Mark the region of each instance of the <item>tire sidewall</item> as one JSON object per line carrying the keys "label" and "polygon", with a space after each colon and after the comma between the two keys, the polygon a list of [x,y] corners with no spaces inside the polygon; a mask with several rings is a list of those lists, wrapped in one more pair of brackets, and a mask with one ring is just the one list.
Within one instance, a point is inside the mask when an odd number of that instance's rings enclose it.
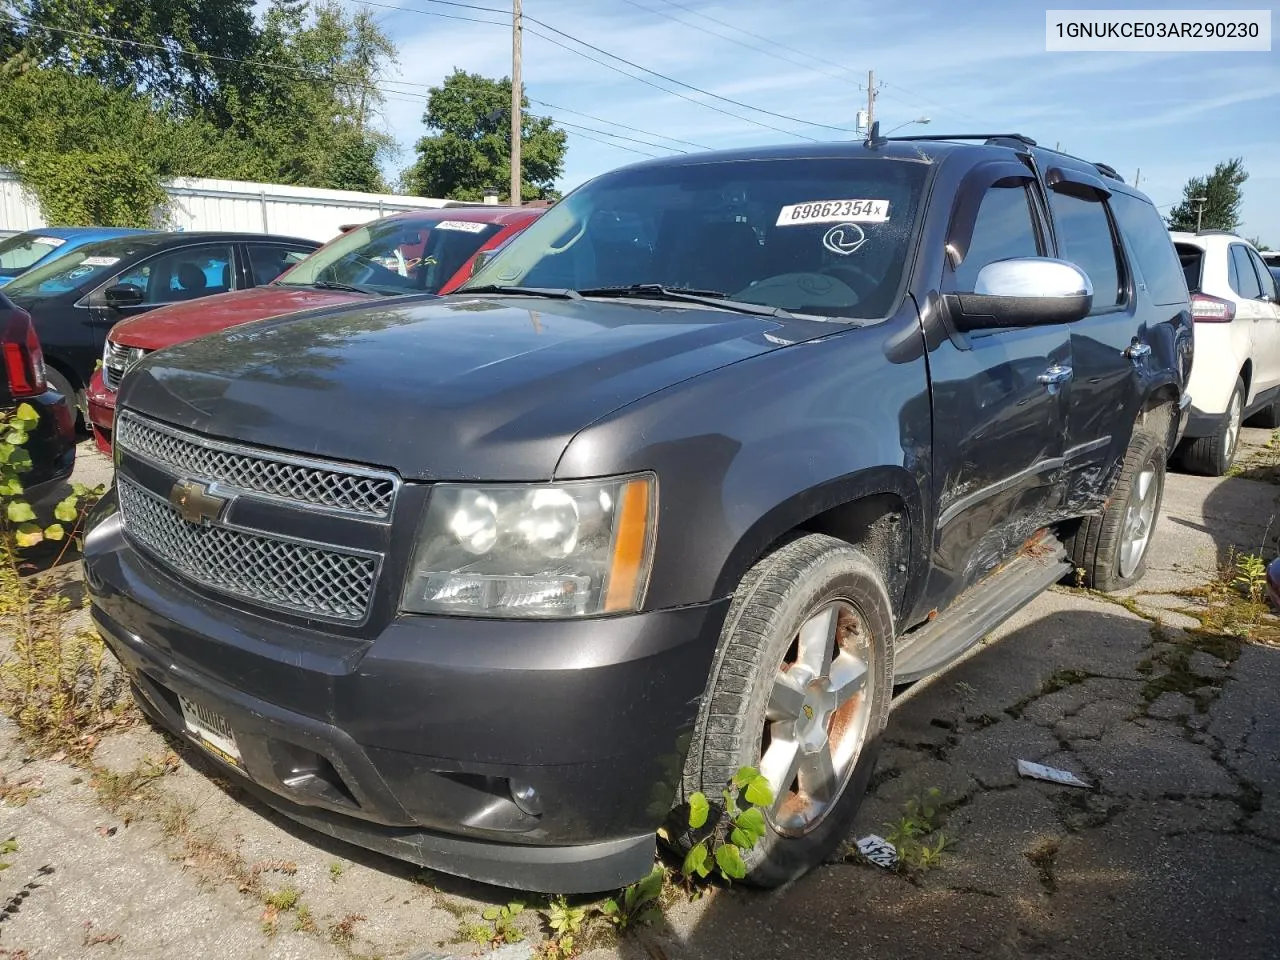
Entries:
{"label": "tire sidewall", "polygon": [[[1218,454],[1217,475],[1222,476],[1230,469],[1233,463],[1245,417],[1245,387],[1242,380],[1238,380],[1229,399],[1227,409],[1224,413],[1217,444]],[[1239,404],[1240,420],[1236,428],[1236,439],[1234,444],[1229,444],[1229,436],[1231,409],[1238,399]]]}
{"label": "tire sidewall", "polygon": [[[814,858],[839,843],[846,833],[874,770],[892,693],[893,616],[887,595],[869,562],[857,551],[843,545],[831,550],[805,572],[809,586],[790,593],[781,608],[768,612],[769,641],[758,660],[745,710],[744,731],[762,731],[774,679],[798,629],[820,606],[839,599],[853,604],[870,636],[873,664],[867,689],[872,699],[864,743],[840,793],[820,823],[801,837],[782,836],[770,825],[764,838],[744,856],[750,883],[771,887],[794,879],[814,865]],[[743,736],[733,760],[729,764],[702,763],[701,790],[711,798],[717,797],[739,767],[760,765],[760,735]],[[750,599],[738,621],[759,615]]]}

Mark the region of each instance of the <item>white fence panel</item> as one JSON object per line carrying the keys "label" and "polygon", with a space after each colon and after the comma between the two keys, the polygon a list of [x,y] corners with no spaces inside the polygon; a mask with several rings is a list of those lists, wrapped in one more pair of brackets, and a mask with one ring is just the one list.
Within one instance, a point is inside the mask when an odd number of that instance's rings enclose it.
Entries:
{"label": "white fence panel", "polygon": [[[161,229],[194,230],[222,230],[272,233],[301,237],[323,242],[337,235],[342,225],[366,222],[389,214],[414,209],[444,207],[448,201],[440,199],[202,178],[176,178],[164,187],[169,197],[167,215],[158,211],[157,222]],[[12,173],[0,169],[0,230],[27,230],[46,225],[34,197],[24,191]]]}

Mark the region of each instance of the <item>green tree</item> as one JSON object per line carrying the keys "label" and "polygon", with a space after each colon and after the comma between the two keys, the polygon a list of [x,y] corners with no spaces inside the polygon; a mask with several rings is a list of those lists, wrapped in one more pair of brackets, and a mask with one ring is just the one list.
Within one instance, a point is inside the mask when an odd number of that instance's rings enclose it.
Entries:
{"label": "green tree", "polygon": [[[464,200],[481,200],[485,187],[496,187],[509,197],[510,171],[510,123],[511,79],[496,80],[456,70],[440,86],[431,88],[423,120],[429,132],[416,145],[417,158],[402,176],[408,191],[418,195]],[[553,184],[563,171],[567,135],[548,118],[533,116],[522,113],[522,200],[558,197]]]}
{"label": "green tree", "polygon": [[1217,163],[1211,175],[1190,178],[1184,187],[1182,201],[1169,213],[1168,222],[1171,231],[1196,231],[1201,202],[1196,198],[1204,198],[1202,214],[1199,218],[1200,228],[1236,231],[1241,224],[1239,212],[1242,196],[1242,186],[1248,177],[1241,157]]}

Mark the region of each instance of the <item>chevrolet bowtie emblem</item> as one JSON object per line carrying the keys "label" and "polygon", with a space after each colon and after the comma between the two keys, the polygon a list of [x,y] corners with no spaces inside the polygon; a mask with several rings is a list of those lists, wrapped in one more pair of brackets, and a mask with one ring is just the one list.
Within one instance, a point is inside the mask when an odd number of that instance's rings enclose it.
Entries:
{"label": "chevrolet bowtie emblem", "polygon": [[217,520],[228,500],[210,493],[204,485],[191,481],[174,483],[169,495],[169,501],[178,511],[181,517],[188,522],[200,524]]}

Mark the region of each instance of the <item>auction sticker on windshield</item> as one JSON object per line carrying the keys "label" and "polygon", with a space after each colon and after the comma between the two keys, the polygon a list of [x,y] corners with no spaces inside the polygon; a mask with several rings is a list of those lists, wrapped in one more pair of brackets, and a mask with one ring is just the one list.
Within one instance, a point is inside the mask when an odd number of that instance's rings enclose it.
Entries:
{"label": "auction sticker on windshield", "polygon": [[103,266],[111,266],[119,262],[120,257],[102,256],[90,256],[81,261],[80,266],[98,267]]}
{"label": "auction sticker on windshield", "polygon": [[856,222],[871,223],[886,222],[889,218],[889,201],[872,199],[846,199],[813,201],[783,206],[779,214],[775,226],[800,225],[841,222]]}
{"label": "auction sticker on windshield", "polygon": [[480,233],[484,231],[488,225],[486,222],[480,222],[449,220],[442,220],[435,225],[435,229],[440,230],[451,230],[472,233]]}

